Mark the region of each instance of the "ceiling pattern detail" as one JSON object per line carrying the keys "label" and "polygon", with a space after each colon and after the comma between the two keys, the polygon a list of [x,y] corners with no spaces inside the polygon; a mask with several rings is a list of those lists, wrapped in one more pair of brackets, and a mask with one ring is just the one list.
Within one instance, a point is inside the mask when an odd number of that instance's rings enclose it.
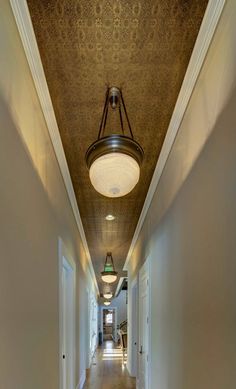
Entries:
{"label": "ceiling pattern detail", "polygon": [[[207,4],[207,0],[142,0],[138,1],[118,0],[28,0],[28,4],[61,136],[91,256],[101,293],[105,289],[98,274],[102,271],[107,251],[112,251],[116,269],[120,276],[124,275],[122,270],[166,133],[168,126]],[[122,198],[108,199],[97,193],[91,185],[84,157],[87,149],[97,138],[107,86],[116,86],[122,89],[124,99],[135,138],[143,148],[145,154],[139,183],[131,193]],[[109,133],[121,133],[118,114],[111,112],[107,122],[105,135]],[[114,221],[105,220],[106,214],[112,214],[116,217]]]}

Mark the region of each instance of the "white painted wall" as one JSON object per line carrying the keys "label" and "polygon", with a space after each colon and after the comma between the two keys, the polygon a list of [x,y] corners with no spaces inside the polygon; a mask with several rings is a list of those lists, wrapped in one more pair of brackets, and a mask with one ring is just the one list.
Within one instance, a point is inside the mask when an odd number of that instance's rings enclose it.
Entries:
{"label": "white painted wall", "polygon": [[127,312],[126,295],[126,291],[122,290],[116,298],[112,299],[111,304],[109,307],[110,308],[116,307],[117,309],[117,323],[118,325],[124,321],[127,320]]}
{"label": "white painted wall", "polygon": [[[228,0],[225,7],[211,46],[186,112],[179,132],[147,215],[129,264],[129,285],[133,280],[145,259],[149,255],[151,268],[150,274],[151,302],[151,348],[150,352],[151,368],[151,389],[210,389],[234,389],[236,380],[236,304],[235,300],[236,292],[235,276],[236,272],[236,241],[235,237],[236,225],[236,108],[236,3],[232,0]],[[132,339],[132,323],[129,327],[129,339]]]}
{"label": "white painted wall", "polygon": [[94,294],[95,290],[89,271],[88,263],[54,153],[22,46],[8,1],[0,1],[0,8],[0,164],[0,290],[0,371],[0,389],[46,389],[59,388],[59,366],[58,255],[58,237],[61,237],[70,255],[76,263],[76,352],[76,385],[85,373],[87,344],[84,343],[84,336],[88,324],[83,313],[86,308],[86,287]]}

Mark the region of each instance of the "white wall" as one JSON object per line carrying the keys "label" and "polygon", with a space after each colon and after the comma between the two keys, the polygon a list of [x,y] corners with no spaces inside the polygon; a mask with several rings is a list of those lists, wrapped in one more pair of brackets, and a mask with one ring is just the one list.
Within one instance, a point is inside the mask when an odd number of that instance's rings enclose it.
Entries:
{"label": "white wall", "polygon": [[59,367],[58,256],[58,237],[60,236],[71,256],[76,263],[77,280],[76,293],[77,306],[76,317],[77,333],[76,346],[76,384],[85,371],[87,346],[84,342],[84,335],[88,325],[85,319],[84,310],[86,310],[86,287],[94,294],[95,290],[89,271],[88,263],[54,153],[22,46],[8,1],[0,1],[0,8],[0,163],[0,313],[0,389],[59,389]]}
{"label": "white wall", "polygon": [[127,320],[127,309],[126,298],[126,294],[127,294],[125,290],[122,290],[116,298],[112,299],[111,304],[109,307],[110,308],[116,307],[117,309],[117,323],[118,325],[124,321]]}
{"label": "white wall", "polygon": [[[218,27],[171,153],[147,215],[129,264],[129,285],[133,281],[146,257],[150,257],[151,305],[151,348],[150,352],[151,366],[151,389],[223,389],[234,389],[236,380],[236,304],[235,300],[236,292],[235,276],[236,272],[236,241],[235,237],[236,225],[236,108],[236,2],[229,0],[226,5]],[[129,334],[132,335],[132,322]]]}

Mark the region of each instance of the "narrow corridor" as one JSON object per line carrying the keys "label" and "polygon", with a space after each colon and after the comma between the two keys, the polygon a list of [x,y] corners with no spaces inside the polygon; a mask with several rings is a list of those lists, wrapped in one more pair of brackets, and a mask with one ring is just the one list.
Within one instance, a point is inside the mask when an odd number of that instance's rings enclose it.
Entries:
{"label": "narrow corridor", "polygon": [[147,389],[236,389],[236,99],[236,0],[0,0],[0,313],[0,389]]}
{"label": "narrow corridor", "polygon": [[112,341],[105,341],[103,347],[97,349],[97,351],[90,370],[89,371],[84,389],[135,389],[135,378],[130,377],[127,370],[126,365],[126,361],[123,360],[123,355],[121,349]]}

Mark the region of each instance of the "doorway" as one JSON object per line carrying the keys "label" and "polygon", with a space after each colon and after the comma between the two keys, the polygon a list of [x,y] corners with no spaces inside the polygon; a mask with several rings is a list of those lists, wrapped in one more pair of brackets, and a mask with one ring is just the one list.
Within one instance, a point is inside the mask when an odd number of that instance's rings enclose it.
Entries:
{"label": "doorway", "polygon": [[101,310],[101,326],[103,342],[105,340],[112,340],[116,343],[118,339],[117,330],[117,307],[107,308],[102,307]]}
{"label": "doorway", "polygon": [[75,353],[74,349],[75,345],[75,264],[70,258],[61,239],[59,239],[59,316],[60,338],[60,349],[59,353],[60,367],[60,389],[74,389],[75,385]]}
{"label": "doorway", "polygon": [[103,309],[103,339],[106,340],[114,340],[115,324],[115,310],[113,309]]}
{"label": "doorway", "polygon": [[138,364],[139,368],[138,377],[138,389],[149,389],[149,366],[150,362],[149,353],[149,264],[148,259],[141,269],[139,273],[139,343]]}

